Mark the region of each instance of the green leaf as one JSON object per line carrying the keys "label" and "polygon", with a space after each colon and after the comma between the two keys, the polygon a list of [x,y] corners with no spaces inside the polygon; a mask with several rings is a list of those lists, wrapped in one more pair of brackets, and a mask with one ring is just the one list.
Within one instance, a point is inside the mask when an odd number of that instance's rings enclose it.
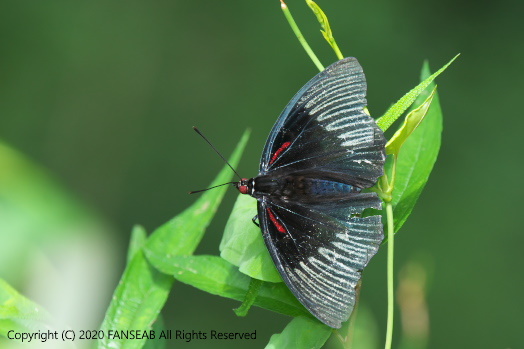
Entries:
{"label": "green leaf", "polygon": [[420,94],[427,89],[436,77],[442,73],[459,55],[457,55],[434,74],[429,76],[413,89],[406,94],[387,110],[385,114],[377,120],[377,124],[384,132],[412,105]]}
{"label": "green leaf", "polygon": [[[102,330],[149,330],[160,312],[167,298],[173,282],[172,276],[161,273],[151,265],[145,255],[145,251],[156,268],[162,270],[164,259],[174,254],[191,254],[197,246],[201,239],[205,229],[214,215],[226,189],[222,187],[205,193],[190,207],[167,223],[157,229],[147,241],[144,248],[134,253],[131,261],[127,266],[116,290],[102,326]],[[145,340],[110,339],[106,337],[98,343],[100,348],[140,348],[145,344]],[[249,133],[245,132],[231,158],[230,163],[236,166],[247,141]],[[220,184],[231,180],[232,173],[228,166],[224,166],[212,185]]]}
{"label": "green leaf", "polygon": [[[397,160],[395,186],[393,190],[392,204],[394,208],[395,232],[400,229],[412,211],[428,179],[438,155],[441,143],[442,121],[442,114],[437,91],[435,93],[431,105],[423,121],[405,142]],[[420,96],[417,104],[421,104],[429,95],[434,86],[433,82]],[[422,70],[422,78],[425,82],[430,74],[428,63],[425,63]]]}
{"label": "green leaf", "polygon": [[9,331],[22,332],[35,332],[39,330],[47,331],[48,330],[54,330],[52,324],[52,320],[48,313],[41,307],[20,294],[6,282],[0,278],[0,337],[7,337]]}
{"label": "green leaf", "polygon": [[153,330],[155,334],[155,339],[151,338],[147,340],[142,349],[162,349],[166,348],[166,344],[169,342],[165,339],[166,335],[162,338],[160,337],[163,331],[165,335],[166,330],[163,317],[161,314],[159,314],[156,321],[153,324],[152,330]]}
{"label": "green leaf", "polygon": [[[228,187],[228,185],[204,192],[193,205],[171,220],[154,231],[154,232],[147,242],[145,250],[146,254],[155,266],[160,270],[164,268],[162,261],[164,257],[171,255],[188,255],[192,254],[200,242],[206,229],[214,215]],[[243,135],[229,161],[233,168],[237,166],[248,139],[250,132],[246,131]],[[232,174],[231,170],[227,165],[222,170],[210,186],[216,186],[231,181]]]}
{"label": "green leaf", "polygon": [[374,349],[379,348],[379,340],[378,340],[381,336],[378,330],[376,321],[373,317],[373,313],[367,307],[360,304],[359,307],[353,337],[353,343],[359,345],[355,345],[355,348],[364,349]]}
{"label": "green leaf", "polygon": [[391,138],[388,142],[386,146],[386,153],[396,155],[400,152],[400,149],[407,139],[420,124],[423,120],[426,115],[428,110],[430,106],[436,90],[436,86],[432,92],[424,102],[418,107],[413,110],[406,116],[402,125],[397,131]]}
{"label": "green leaf", "polygon": [[241,272],[253,278],[270,282],[283,282],[271,258],[262,238],[260,228],[253,224],[252,219],[257,213],[257,201],[247,195],[240,194],[234,206],[226,226],[220,246],[221,257],[239,268]]}
{"label": "green leaf", "polygon": [[139,225],[135,225],[132,230],[131,234],[130,243],[128,250],[127,257],[127,264],[131,261],[136,252],[140,251],[147,240],[147,232],[143,227]]}
{"label": "green leaf", "polygon": [[[366,305],[360,302],[351,315],[351,322],[354,327],[353,330],[344,326],[340,329],[334,330],[334,336],[330,337],[329,341],[326,347],[331,348],[345,348],[368,349],[376,349],[380,347],[379,339],[382,340],[375,320],[372,313]],[[384,348],[384,343],[380,345]]]}
{"label": "green leaf", "polygon": [[[78,237],[93,239],[100,239],[102,235],[108,231],[104,224],[91,212],[68,193],[47,171],[31,161],[23,154],[0,141],[0,275],[17,284],[24,281],[26,265],[34,258],[34,252],[36,248],[40,249],[44,246],[52,246],[68,244],[74,244]],[[103,242],[107,242],[106,236]]]}
{"label": "green leaf", "polygon": [[299,348],[312,349],[321,348],[330,336],[332,332],[332,329],[316,320],[304,317],[297,317],[290,322],[285,328],[282,333],[272,335],[266,349],[292,348],[301,349]]}
{"label": "green leaf", "polygon": [[[216,256],[198,255],[200,256],[170,256],[171,263],[168,270],[162,271],[172,273],[177,280],[212,294],[241,301],[243,301],[249,289],[251,278],[239,272],[237,268],[220,257]],[[304,315],[310,316],[308,311],[302,306],[289,290],[284,283],[273,283],[263,282],[259,289],[258,295],[254,301],[254,305],[263,308],[287,315],[294,316]]]}
{"label": "green leaf", "polygon": [[[110,330],[114,331],[125,330],[150,330],[169,294],[174,279],[168,275],[163,274],[150,265],[140,249],[134,255],[131,261],[127,265],[123,275],[115,292],[109,308],[102,324],[101,328],[106,334]],[[106,336],[98,342],[98,348],[142,348],[146,342],[146,338],[141,339],[109,338]]]}

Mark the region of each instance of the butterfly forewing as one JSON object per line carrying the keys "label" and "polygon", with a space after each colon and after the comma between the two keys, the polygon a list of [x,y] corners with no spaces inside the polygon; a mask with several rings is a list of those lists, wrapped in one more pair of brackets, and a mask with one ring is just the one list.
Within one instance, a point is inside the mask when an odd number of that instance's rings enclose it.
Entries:
{"label": "butterfly forewing", "polygon": [[[261,162],[261,174],[272,172],[276,174],[300,171],[309,171],[313,169],[318,172],[331,173],[335,176],[351,177],[354,184],[364,187],[372,186],[382,173],[381,161],[383,161],[383,135],[374,122],[364,111],[366,86],[365,78],[362,69],[355,58],[347,58],[335,63],[316,76],[298,92],[285,109],[273,128],[264,150]],[[283,150],[282,145],[290,144]]]}
{"label": "butterfly forewing", "polygon": [[365,208],[380,208],[380,200],[375,193],[361,193],[361,189],[372,187],[383,173],[386,141],[382,132],[371,117],[364,111],[366,87],[365,76],[356,58],[346,58],[335,63],[309,81],[294,97],[284,110],[272,130],[263,152],[259,176],[255,180],[253,196],[259,200],[258,213],[266,245],[278,269],[287,285],[301,303],[315,316],[329,326],[339,328],[342,322],[347,320],[355,303],[355,288],[361,276],[361,272],[378,249],[383,238],[381,216],[361,217]]}

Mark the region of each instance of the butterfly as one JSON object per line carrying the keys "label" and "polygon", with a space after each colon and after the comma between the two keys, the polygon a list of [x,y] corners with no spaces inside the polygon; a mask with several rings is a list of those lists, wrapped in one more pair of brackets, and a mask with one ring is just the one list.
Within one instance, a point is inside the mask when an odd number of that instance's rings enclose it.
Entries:
{"label": "butterfly", "polygon": [[258,177],[244,178],[234,184],[240,192],[258,199],[258,220],[266,246],[282,278],[296,298],[317,318],[329,327],[340,328],[342,323],[348,320],[356,302],[356,288],[364,268],[376,253],[383,239],[383,227],[380,215],[362,216],[363,211],[368,208],[381,209],[381,201],[376,193],[362,191],[373,186],[384,172],[386,140],[383,133],[366,111],[366,82],[364,73],[356,58],[348,57],[334,63],[318,74],[302,87],[285,108],[270,133],[262,154]]}

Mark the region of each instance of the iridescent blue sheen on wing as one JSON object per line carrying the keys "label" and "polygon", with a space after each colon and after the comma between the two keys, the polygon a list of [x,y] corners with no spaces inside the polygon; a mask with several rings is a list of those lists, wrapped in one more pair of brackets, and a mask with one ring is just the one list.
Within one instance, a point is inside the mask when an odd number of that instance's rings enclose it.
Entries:
{"label": "iridescent blue sheen on wing", "polygon": [[319,179],[311,179],[310,183],[310,191],[312,196],[321,195],[326,195],[340,193],[346,193],[346,194],[358,191],[358,188],[349,184],[341,183],[341,182]]}

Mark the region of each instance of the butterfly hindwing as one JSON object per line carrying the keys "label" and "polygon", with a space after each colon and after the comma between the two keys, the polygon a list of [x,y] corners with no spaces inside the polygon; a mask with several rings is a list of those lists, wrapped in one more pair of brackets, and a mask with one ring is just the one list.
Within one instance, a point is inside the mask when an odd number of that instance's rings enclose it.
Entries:
{"label": "butterfly hindwing", "polygon": [[274,198],[259,201],[258,212],[265,241],[274,262],[287,285],[299,300],[312,314],[331,327],[340,328],[342,322],[346,321],[354,306],[356,294],[355,288],[361,276],[361,272],[378,249],[383,237],[381,220],[379,216],[361,218],[359,214],[367,207],[380,208],[381,202],[374,193],[355,193],[345,198],[335,198],[322,203],[309,202],[305,203],[287,202]]}

